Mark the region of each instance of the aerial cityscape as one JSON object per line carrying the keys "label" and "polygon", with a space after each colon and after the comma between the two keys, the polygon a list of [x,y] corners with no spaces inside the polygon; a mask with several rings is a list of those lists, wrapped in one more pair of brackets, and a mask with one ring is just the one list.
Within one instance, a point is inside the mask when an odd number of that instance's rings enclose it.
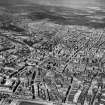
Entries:
{"label": "aerial cityscape", "polygon": [[[28,0],[11,0],[5,0],[0,2],[0,105],[105,105],[105,8],[104,6],[105,2],[102,2],[102,5],[99,5],[99,0],[93,0],[92,5],[97,1],[96,7],[86,7],[84,0],[80,0],[82,4],[77,3],[78,0],[71,0],[72,5],[68,6],[66,2],[70,0],[62,0],[62,4],[59,0],[55,0],[55,2],[51,2],[51,0],[41,0],[40,3],[36,0],[32,0],[29,3]],[[27,3],[23,2],[27,1]]]}

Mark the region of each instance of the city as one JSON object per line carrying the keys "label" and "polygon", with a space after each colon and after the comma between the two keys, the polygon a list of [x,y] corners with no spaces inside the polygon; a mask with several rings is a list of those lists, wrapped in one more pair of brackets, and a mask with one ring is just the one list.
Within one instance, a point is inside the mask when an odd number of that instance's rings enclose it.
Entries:
{"label": "city", "polygon": [[[5,18],[8,18],[6,21],[0,21],[0,105],[37,105],[33,103],[36,103],[39,105],[86,105],[105,105],[105,29],[98,29],[90,27],[78,25],[64,25],[55,23],[47,20],[48,19],[36,20],[32,20],[22,14],[14,14],[13,21],[9,20],[9,15],[7,17],[4,13]],[[10,10],[13,12],[16,10]],[[17,10],[21,8],[17,8]],[[24,11],[26,11],[22,9]]]}

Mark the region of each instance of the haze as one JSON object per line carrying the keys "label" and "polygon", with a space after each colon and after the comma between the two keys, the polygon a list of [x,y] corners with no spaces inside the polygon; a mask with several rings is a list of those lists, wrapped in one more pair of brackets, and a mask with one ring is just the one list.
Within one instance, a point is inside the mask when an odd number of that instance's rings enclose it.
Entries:
{"label": "haze", "polygon": [[[91,6],[93,7],[94,5],[94,7],[99,6],[104,6],[105,8],[105,0],[30,0],[31,1],[30,2],[43,4],[50,5],[64,6],[69,7],[79,8],[83,8]],[[28,0],[26,0],[28,1],[30,1]]]}
{"label": "haze", "polygon": [[105,7],[105,0],[0,0],[0,5],[6,5],[11,4],[15,5],[13,4],[18,4],[33,3],[39,4],[50,5],[62,6],[69,7],[79,8],[94,7],[101,7],[99,6],[104,7]]}

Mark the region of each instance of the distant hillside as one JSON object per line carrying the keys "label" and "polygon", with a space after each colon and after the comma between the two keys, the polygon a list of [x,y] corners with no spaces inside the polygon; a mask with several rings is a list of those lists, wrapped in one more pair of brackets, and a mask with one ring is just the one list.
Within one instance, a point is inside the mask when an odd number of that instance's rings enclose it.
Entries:
{"label": "distant hillside", "polygon": [[5,15],[10,15],[8,16],[4,16],[3,14],[0,18],[0,22],[2,20],[7,20],[5,21],[9,20],[6,18],[9,17],[10,20],[14,20],[13,18],[17,17],[16,16],[15,14],[18,14],[18,18],[19,16],[24,18],[25,18],[25,17],[32,20],[33,21],[41,20],[45,19],[49,21],[53,22],[57,24],[66,25],[79,25],[92,27],[97,28],[104,28],[105,26],[105,11],[100,9],[101,10],[95,10],[90,8],[85,10],[69,8],[63,7],[49,6],[33,4],[28,4],[24,5],[26,4],[21,5],[17,4],[18,5],[13,5],[5,7],[7,9],[3,12],[7,14]]}

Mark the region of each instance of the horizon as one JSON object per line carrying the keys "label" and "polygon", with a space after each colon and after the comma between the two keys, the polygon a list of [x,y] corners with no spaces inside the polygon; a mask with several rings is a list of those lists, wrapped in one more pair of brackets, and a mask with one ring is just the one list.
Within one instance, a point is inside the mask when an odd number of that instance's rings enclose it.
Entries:
{"label": "horizon", "polygon": [[1,6],[5,5],[6,6],[11,5],[26,4],[30,3],[29,4],[31,3],[34,4],[49,5],[54,6],[58,6],[70,8],[75,8],[80,9],[78,8],[84,9],[89,7],[100,8],[100,7],[105,8],[105,1],[103,0],[87,0],[89,1],[85,0],[2,0],[4,1],[0,1],[0,4]]}

